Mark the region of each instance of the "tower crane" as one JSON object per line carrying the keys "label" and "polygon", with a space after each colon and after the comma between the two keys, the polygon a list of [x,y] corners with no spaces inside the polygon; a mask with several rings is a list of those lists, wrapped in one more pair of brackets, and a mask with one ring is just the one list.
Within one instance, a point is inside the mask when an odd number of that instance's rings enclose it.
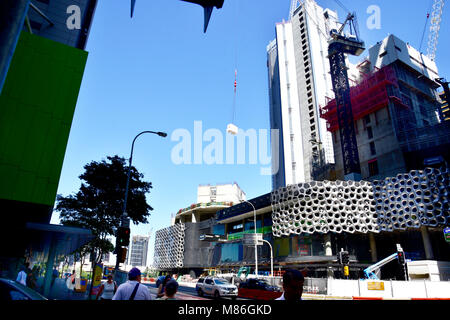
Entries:
{"label": "tower crane", "polygon": [[[365,43],[359,39],[355,13],[349,13],[345,21],[342,25],[339,30],[333,29],[330,33],[331,38],[328,42],[328,52],[329,56],[331,77],[337,105],[337,112],[344,168],[345,180],[360,180],[361,172],[353,115],[351,103],[349,82],[345,58],[345,54],[349,54],[357,56],[361,55],[365,49]],[[348,22],[350,29],[350,35],[346,36],[342,33]]]}

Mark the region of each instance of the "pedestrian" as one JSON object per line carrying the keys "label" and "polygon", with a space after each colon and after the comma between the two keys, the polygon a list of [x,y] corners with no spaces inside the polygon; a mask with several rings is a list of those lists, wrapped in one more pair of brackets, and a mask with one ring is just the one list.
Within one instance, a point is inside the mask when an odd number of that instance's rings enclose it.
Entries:
{"label": "pedestrian", "polygon": [[157,294],[157,298],[160,298],[164,296],[165,287],[168,281],[169,281],[173,278],[172,277],[169,273],[164,279],[160,285],[159,285]]}
{"label": "pedestrian", "polygon": [[52,279],[51,286],[53,286],[55,281],[55,279],[59,277],[59,273],[56,267],[57,266],[55,266],[52,273]]}
{"label": "pedestrian", "polygon": [[164,295],[156,300],[176,300],[175,295],[177,293],[178,287],[179,286],[177,281],[173,279],[171,279],[166,283]]}
{"label": "pedestrian", "polygon": [[294,269],[287,269],[283,275],[283,293],[280,298],[275,299],[277,300],[300,301],[303,291],[304,278],[303,274],[299,271]]}
{"label": "pedestrian", "polygon": [[26,271],[28,267],[28,263],[24,263],[26,264],[20,268],[20,272],[19,272],[17,277],[16,280],[18,282],[25,286],[26,286],[27,273]]}
{"label": "pedestrian", "polygon": [[35,264],[32,270],[30,270],[29,274],[28,274],[26,282],[27,282],[27,286],[34,290],[36,288],[37,280],[38,274],[37,276],[38,269],[38,265]]}
{"label": "pedestrian", "polygon": [[69,290],[74,290],[75,286],[75,282],[76,276],[75,270],[73,270],[72,274],[67,278],[66,282],[66,286],[67,286]]}
{"label": "pedestrian", "polygon": [[112,299],[113,300],[151,300],[149,289],[145,285],[141,285],[141,271],[137,268],[133,268],[129,271],[128,276],[129,280],[125,283],[121,284],[118,288]]}
{"label": "pedestrian", "polygon": [[107,277],[107,282],[101,285],[101,286],[97,295],[96,300],[100,299],[99,298],[99,296],[101,300],[112,300],[113,297],[117,290],[117,285],[115,281],[113,281],[113,277],[110,273]]}

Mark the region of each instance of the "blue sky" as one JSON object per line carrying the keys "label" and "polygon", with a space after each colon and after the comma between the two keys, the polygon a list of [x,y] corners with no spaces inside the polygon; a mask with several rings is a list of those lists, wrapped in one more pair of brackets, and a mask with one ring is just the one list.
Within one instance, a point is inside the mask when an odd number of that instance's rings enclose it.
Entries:
{"label": "blue sky", "polygon": [[[116,154],[128,158],[133,137],[143,130],[164,131],[170,135],[164,139],[154,135],[143,135],[136,142],[132,163],[154,186],[147,200],[154,209],[147,225],[132,226],[132,234],[146,235],[152,230],[150,262],[153,258],[154,232],[170,225],[171,214],[196,202],[197,185],[202,184],[215,184],[237,182],[250,199],[271,191],[271,176],[260,176],[261,165],[174,165],[171,159],[171,150],[178,143],[170,140],[171,132],[181,128],[193,132],[194,121],[202,121],[204,131],[211,128],[221,129],[225,137],[225,128],[232,119],[234,69],[238,68],[238,81],[235,124],[242,129],[270,129],[266,48],[275,35],[275,24],[288,17],[290,0],[226,0],[223,9],[214,10],[207,33],[203,34],[203,11],[200,6],[176,0],[137,0],[134,18],[130,19],[129,1],[99,1],[86,50],[89,55],[73,121],[58,189],[59,194],[67,195],[76,192],[81,184],[78,177],[83,171],[83,166],[93,160],[97,161]],[[419,48],[426,17],[431,1],[340,0],[346,7],[357,13],[361,36],[368,48],[392,33],[415,47]],[[445,34],[450,30],[450,7],[444,9],[436,61],[441,76],[450,78],[450,64],[446,58],[450,50],[450,40]],[[369,30],[365,24],[370,15],[365,11],[371,4],[381,7],[381,30]],[[319,0],[317,4],[337,10],[341,21],[347,14],[334,0]],[[427,34],[421,51],[426,52]],[[52,223],[58,223],[58,216],[54,213]]]}

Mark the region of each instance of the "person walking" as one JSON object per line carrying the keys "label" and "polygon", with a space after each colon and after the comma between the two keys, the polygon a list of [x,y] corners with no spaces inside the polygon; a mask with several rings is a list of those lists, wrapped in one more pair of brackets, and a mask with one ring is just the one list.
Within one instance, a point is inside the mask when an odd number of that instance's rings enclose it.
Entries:
{"label": "person walking", "polygon": [[72,274],[67,278],[66,282],[66,286],[67,286],[69,290],[74,290],[75,286],[75,282],[76,276],[75,270],[73,270]]}
{"label": "person walking", "polygon": [[51,288],[54,285],[55,279],[59,277],[59,273],[56,267],[56,265],[53,270],[52,275]]}
{"label": "person walking", "polygon": [[151,296],[148,288],[140,283],[141,281],[141,271],[137,268],[132,268],[129,272],[128,276],[129,280],[125,283],[121,284],[118,288],[112,299],[113,300],[151,300]]}
{"label": "person walking", "polygon": [[28,263],[24,263],[26,264],[20,268],[20,273],[19,271],[18,275],[16,279],[16,282],[18,282],[25,286],[26,286],[27,273],[26,271],[28,267]]}
{"label": "person walking", "polygon": [[177,300],[175,297],[176,292],[177,294],[178,286],[179,286],[177,281],[173,279],[172,279],[168,281],[165,286],[165,291],[163,296],[157,299],[158,300]]}
{"label": "person walking", "polygon": [[283,275],[283,294],[275,300],[302,301],[301,297],[303,292],[304,277],[300,271],[294,269],[288,269]]}
{"label": "person walking", "polygon": [[168,281],[170,281],[172,278],[171,274],[167,275],[166,276],[160,285],[159,285],[157,294],[157,298],[162,298],[164,295],[165,287]]}
{"label": "person walking", "polygon": [[102,284],[96,297],[96,300],[100,299],[99,298],[99,296],[101,300],[112,300],[113,297],[117,290],[117,285],[115,281],[113,281],[112,275],[108,275],[107,278],[107,282],[103,284]]}

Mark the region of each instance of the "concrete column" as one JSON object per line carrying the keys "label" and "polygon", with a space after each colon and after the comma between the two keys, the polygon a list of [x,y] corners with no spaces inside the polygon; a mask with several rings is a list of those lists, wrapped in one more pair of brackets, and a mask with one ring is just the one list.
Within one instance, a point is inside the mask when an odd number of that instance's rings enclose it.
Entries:
{"label": "concrete column", "polygon": [[[326,234],[324,237],[325,256],[333,256],[331,243],[331,238],[330,234]],[[330,278],[334,278],[334,272],[332,267],[328,265],[327,270],[327,277]]]}
{"label": "concrete column", "polygon": [[0,93],[1,93],[6,76],[22,29],[29,6],[30,0],[2,0],[0,4]]}
{"label": "concrete column", "polygon": [[377,252],[375,238],[373,233],[369,233],[369,237],[371,253],[372,262],[377,262]]}
{"label": "concrete column", "polygon": [[326,234],[324,237],[325,257],[326,256],[331,256],[333,255],[332,251],[331,242],[331,238],[330,234]]}
{"label": "concrete column", "polygon": [[45,275],[44,282],[44,293],[43,291],[44,296],[48,297],[50,292],[51,287],[52,275],[53,267],[56,254],[57,243],[53,238],[50,243],[49,253],[48,256]]}
{"label": "concrete column", "polygon": [[426,258],[428,260],[433,260],[434,258],[432,247],[428,231],[426,226],[422,226],[421,228],[421,232],[424,246],[425,250]]}

